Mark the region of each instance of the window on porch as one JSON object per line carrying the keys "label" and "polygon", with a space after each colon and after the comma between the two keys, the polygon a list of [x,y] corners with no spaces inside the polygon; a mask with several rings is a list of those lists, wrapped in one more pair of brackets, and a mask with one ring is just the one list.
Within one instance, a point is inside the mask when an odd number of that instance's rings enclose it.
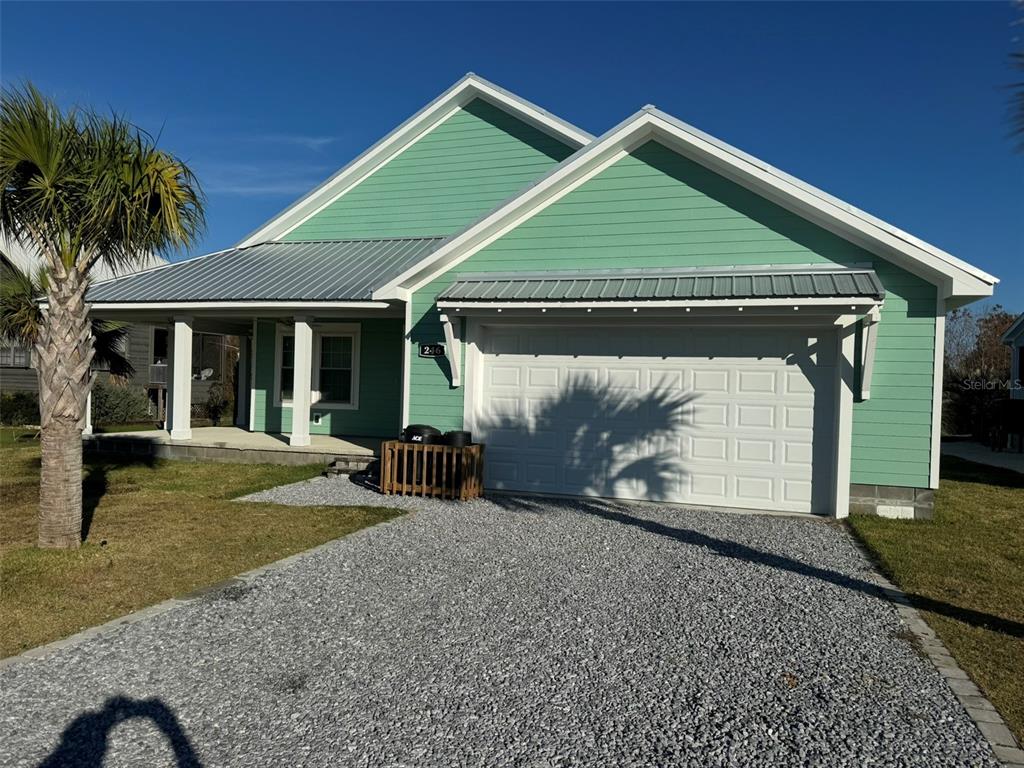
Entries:
{"label": "window on porch", "polygon": [[[311,382],[311,403],[326,408],[356,409],[358,402],[358,355],[359,333],[358,326],[345,325],[325,326],[314,331],[313,340]],[[280,329],[278,336],[277,360],[278,364],[275,400],[277,405],[290,406],[293,395],[295,348],[294,334],[289,330]]]}

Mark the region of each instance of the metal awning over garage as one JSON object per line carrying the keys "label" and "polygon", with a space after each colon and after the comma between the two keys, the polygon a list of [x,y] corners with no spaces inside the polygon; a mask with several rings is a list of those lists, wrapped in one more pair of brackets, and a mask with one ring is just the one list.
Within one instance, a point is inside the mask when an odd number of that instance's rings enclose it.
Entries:
{"label": "metal awning over garage", "polygon": [[752,305],[808,300],[878,304],[884,300],[885,291],[875,272],[868,268],[768,266],[737,269],[609,270],[496,274],[463,274],[437,297],[439,306],[454,307],[461,305],[521,307],[547,305],[607,306],[613,304],[697,304],[746,303]]}

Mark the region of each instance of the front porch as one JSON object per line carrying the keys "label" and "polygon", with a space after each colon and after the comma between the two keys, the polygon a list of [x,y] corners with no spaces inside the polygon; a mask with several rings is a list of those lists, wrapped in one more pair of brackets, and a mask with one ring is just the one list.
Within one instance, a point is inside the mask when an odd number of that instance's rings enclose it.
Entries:
{"label": "front porch", "polygon": [[332,465],[342,471],[356,471],[366,468],[379,454],[381,440],[377,438],[353,437],[344,438],[330,435],[311,435],[309,445],[299,446],[291,445],[287,434],[250,432],[241,427],[199,427],[191,429],[191,438],[183,440],[172,439],[167,430],[154,430],[83,435],[84,450],[104,453],[179,460],[259,464],[313,464]]}

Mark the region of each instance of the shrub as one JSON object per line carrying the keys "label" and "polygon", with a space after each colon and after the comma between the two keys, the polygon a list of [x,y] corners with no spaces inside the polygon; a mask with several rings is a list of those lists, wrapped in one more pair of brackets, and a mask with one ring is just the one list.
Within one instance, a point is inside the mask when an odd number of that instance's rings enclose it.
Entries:
{"label": "shrub", "polygon": [[209,387],[206,408],[208,417],[214,425],[218,425],[223,415],[230,404],[229,400],[225,397],[224,390],[221,384],[215,383]]}
{"label": "shrub", "polygon": [[12,426],[38,425],[40,421],[40,414],[37,394],[33,392],[21,391],[16,391],[0,395],[0,424]]}
{"label": "shrub", "polygon": [[140,386],[111,384],[102,380],[97,380],[92,391],[92,421],[95,425],[145,422],[152,419],[150,399]]}

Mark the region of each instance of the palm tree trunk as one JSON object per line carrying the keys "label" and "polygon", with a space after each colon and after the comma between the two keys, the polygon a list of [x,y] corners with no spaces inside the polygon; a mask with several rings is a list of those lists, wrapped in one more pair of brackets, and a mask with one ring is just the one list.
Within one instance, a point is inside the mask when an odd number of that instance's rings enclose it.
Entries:
{"label": "palm tree trunk", "polygon": [[36,346],[42,432],[38,538],[38,546],[45,548],[77,548],[81,542],[82,516],[82,435],[86,399],[92,383],[90,365],[94,353],[91,326],[84,297],[87,282],[72,268],[64,275],[52,276],[47,291],[48,304]]}

